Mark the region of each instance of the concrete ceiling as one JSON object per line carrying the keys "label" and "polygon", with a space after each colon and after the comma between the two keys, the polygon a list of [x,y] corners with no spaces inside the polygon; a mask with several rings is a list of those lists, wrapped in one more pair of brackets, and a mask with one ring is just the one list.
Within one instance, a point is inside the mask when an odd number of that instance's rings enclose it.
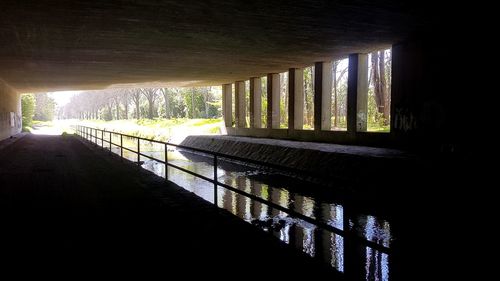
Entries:
{"label": "concrete ceiling", "polygon": [[301,67],[317,61],[344,57],[350,53],[365,52],[390,45],[430,25],[430,16],[426,15],[424,7],[406,3],[400,0],[348,1],[325,0],[321,1],[305,0],[298,1],[242,0],[225,1],[215,0],[96,0],[89,1],[61,0],[2,0],[0,6],[0,78],[20,92],[89,89],[105,88],[111,85],[134,83],[154,83],[167,86],[215,85],[286,70],[291,67]]}

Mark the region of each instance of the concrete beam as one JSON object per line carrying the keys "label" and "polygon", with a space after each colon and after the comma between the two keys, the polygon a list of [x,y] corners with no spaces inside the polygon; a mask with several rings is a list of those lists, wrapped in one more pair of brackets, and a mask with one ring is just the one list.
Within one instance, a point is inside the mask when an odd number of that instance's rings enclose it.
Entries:
{"label": "concrete beam", "polygon": [[303,72],[303,69],[290,68],[289,71],[289,125],[289,129],[296,130],[303,130],[304,100]]}
{"label": "concrete beam", "polygon": [[332,62],[316,62],[315,66],[314,107],[314,128],[316,131],[323,130],[331,130],[331,100],[332,78]]}
{"label": "concrete beam", "polygon": [[235,121],[236,127],[241,128],[245,128],[246,126],[246,105],[245,86],[245,82],[243,81],[236,81],[235,84]]}
{"label": "concrete beam", "polygon": [[222,85],[222,92],[223,112],[223,116],[226,128],[227,127],[232,127],[232,121],[233,123],[232,116],[232,84],[226,84]]}
{"label": "concrete beam", "polygon": [[250,81],[250,128],[262,128],[262,122],[261,109],[262,105],[261,101],[262,89],[261,78],[257,77],[255,78],[251,78]]}
{"label": "concrete beam", "polygon": [[351,133],[367,131],[368,86],[368,54],[351,54],[349,57],[348,90],[347,115],[347,130]]}
{"label": "concrete beam", "polygon": [[280,129],[280,79],[279,74],[272,73],[267,75],[267,129]]}

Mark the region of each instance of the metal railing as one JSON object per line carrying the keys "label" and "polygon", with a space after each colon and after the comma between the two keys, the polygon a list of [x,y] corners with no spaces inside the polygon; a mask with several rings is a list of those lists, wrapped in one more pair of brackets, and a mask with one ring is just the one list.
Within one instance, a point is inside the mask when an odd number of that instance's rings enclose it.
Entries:
{"label": "metal railing", "polygon": [[[350,227],[348,217],[344,212],[343,219],[343,229],[337,228],[319,220],[302,214],[295,211],[259,197],[218,181],[218,164],[219,158],[229,159],[234,161],[252,164],[272,169],[276,169],[288,172],[294,172],[305,173],[295,169],[278,165],[255,160],[248,159],[206,150],[155,140],[99,129],[78,125],[73,127],[76,129],[77,135],[99,146],[98,140],[100,140],[101,147],[104,149],[104,143],[109,144],[109,150],[111,153],[113,145],[120,149],[120,157],[123,158],[123,149],[137,154],[137,159],[136,164],[141,165],[140,156],[156,161],[165,165],[165,177],[168,181],[168,166],[172,167],[209,182],[213,183],[214,205],[218,208],[217,195],[218,186],[222,187],[270,207],[286,213],[291,216],[305,221],[323,229],[330,231],[343,237],[351,239],[361,244],[386,254],[391,254],[391,248],[363,238],[349,231]],[[168,146],[170,146],[185,150],[212,156],[213,158],[213,179],[194,172],[168,162]],[[140,152],[140,142],[141,140],[164,145],[165,160],[158,159]],[[123,146],[123,137],[137,139],[137,151]],[[121,138],[119,144],[112,142],[112,135],[117,135]],[[104,139],[104,133],[109,134],[109,140]]]}

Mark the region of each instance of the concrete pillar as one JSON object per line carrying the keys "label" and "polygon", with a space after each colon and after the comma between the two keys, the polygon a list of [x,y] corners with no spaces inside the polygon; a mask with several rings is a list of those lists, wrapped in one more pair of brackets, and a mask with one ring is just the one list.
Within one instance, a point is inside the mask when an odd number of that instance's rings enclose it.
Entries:
{"label": "concrete pillar", "polygon": [[303,129],[304,99],[303,74],[303,69],[290,68],[289,71],[289,125],[289,129],[301,130]]}
{"label": "concrete pillar", "polygon": [[226,128],[227,127],[232,127],[232,84],[225,84],[223,85],[222,86],[222,93],[223,111],[223,115]]}
{"label": "concrete pillar", "polygon": [[353,133],[360,131],[367,131],[367,118],[368,114],[367,110],[368,96],[368,54],[351,54],[349,57],[348,91],[347,116],[347,128],[348,132]]}
{"label": "concrete pillar", "polygon": [[261,101],[262,89],[261,78],[251,78],[250,81],[250,128],[262,128],[262,122],[261,109],[262,105]]}
{"label": "concrete pillar", "polygon": [[267,129],[280,129],[280,79],[279,74],[267,74],[267,104],[268,102],[267,109]]}
{"label": "concrete pillar", "polygon": [[245,82],[243,81],[236,81],[235,84],[235,119],[236,127],[239,128],[245,128],[246,126],[246,105],[245,86]]}
{"label": "concrete pillar", "polygon": [[332,62],[317,62],[315,64],[314,105],[314,129],[318,131],[321,130],[331,130],[331,100],[332,78]]}

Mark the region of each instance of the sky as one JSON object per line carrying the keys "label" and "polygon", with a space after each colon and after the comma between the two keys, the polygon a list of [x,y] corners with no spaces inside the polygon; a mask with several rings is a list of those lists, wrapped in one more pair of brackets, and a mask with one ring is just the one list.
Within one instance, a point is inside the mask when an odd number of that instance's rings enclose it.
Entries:
{"label": "sky", "polygon": [[81,92],[82,91],[60,91],[56,92],[50,92],[49,91],[48,96],[53,98],[59,108],[60,107],[66,105],[70,100],[72,96]]}

